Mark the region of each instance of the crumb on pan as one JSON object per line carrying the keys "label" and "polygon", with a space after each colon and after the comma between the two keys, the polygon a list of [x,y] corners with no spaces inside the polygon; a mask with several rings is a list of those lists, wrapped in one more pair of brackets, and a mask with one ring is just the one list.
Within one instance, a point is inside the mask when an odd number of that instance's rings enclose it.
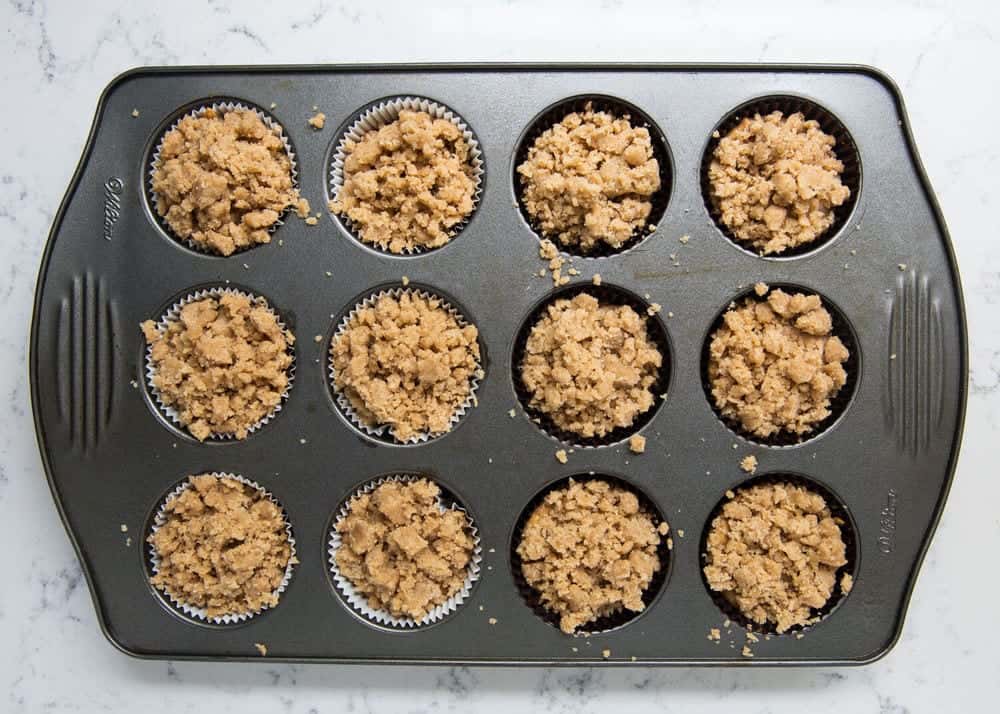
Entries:
{"label": "crumb on pan", "polygon": [[350,500],[346,515],[335,525],[343,540],[335,555],[337,569],[367,601],[372,609],[387,612],[396,618],[407,617],[419,620],[457,594],[464,584],[475,545],[465,513],[456,508],[443,509],[439,502],[440,488],[426,478],[411,482],[387,481],[368,493],[358,495]]}
{"label": "crumb on pan", "polygon": [[426,112],[402,110],[396,120],[366,134],[359,140],[346,142],[343,185],[336,198],[329,205],[330,210],[349,219],[363,241],[397,254],[438,247],[447,243],[452,238],[452,230],[472,213],[476,187],[470,147],[462,132],[451,120],[434,118]]}
{"label": "crumb on pan", "polygon": [[834,209],[847,201],[851,191],[840,181],[844,166],[834,152],[835,138],[823,131],[815,120],[807,120],[798,112],[785,117],[782,112],[776,111],[763,116],[746,117],[717,143],[708,171],[711,198],[720,215],[720,219],[736,238],[749,244],[763,254],[777,253],[814,241],[830,228],[834,220]]}
{"label": "crumb on pan", "polygon": [[560,449],[555,452],[555,456],[556,460],[565,465],[568,461],[567,453],[565,449]]}
{"label": "crumb on pan", "polygon": [[650,199],[660,187],[659,166],[653,155],[652,143],[648,129],[631,125],[629,116],[617,118],[606,112],[592,110],[589,104],[583,112],[572,112],[536,138],[524,162],[517,167],[523,186],[524,207],[546,237],[553,237],[565,246],[574,246],[587,253],[602,243],[617,249],[628,241],[636,231],[645,225],[652,208]]}
{"label": "crumb on pan", "polygon": [[633,453],[640,454],[644,452],[646,447],[646,437],[639,435],[632,435],[629,440],[629,448]]}
{"label": "crumb on pan", "polygon": [[254,646],[257,650],[261,656],[266,656],[268,651],[266,644],[262,643],[254,643]]}
{"label": "crumb on pan", "polygon": [[746,455],[740,462],[740,468],[744,471],[751,474],[755,473],[758,463],[756,456],[752,455]]}
{"label": "crumb on pan", "polygon": [[640,612],[645,608],[642,598],[654,575],[662,567],[656,551],[661,539],[653,516],[644,510],[635,494],[600,479],[583,482],[570,481],[569,485],[549,492],[527,519],[516,550],[522,561],[521,571],[527,584],[537,592],[542,607],[560,616],[560,629],[567,633],[599,618],[625,610]]}
{"label": "crumb on pan", "polygon": [[190,302],[182,307],[178,317],[167,322],[163,331],[151,320],[142,323],[143,334],[151,347],[152,381],[160,400],[177,412],[179,420],[198,441],[213,436],[231,435],[238,439],[245,439],[249,430],[274,413],[289,385],[293,335],[282,327],[275,313],[261,297],[254,300],[242,294],[225,293]]}
{"label": "crumb on pan", "polygon": [[759,624],[772,623],[780,634],[794,626],[808,624],[813,620],[815,610],[824,606],[831,597],[838,569],[847,564],[845,545],[838,520],[834,518],[823,496],[803,487],[787,483],[753,485],[740,490],[723,505],[722,511],[712,522],[707,541],[705,575],[710,588],[720,593],[751,621]]}
{"label": "crumb on pan", "polygon": [[182,118],[177,126],[164,135],[152,175],[152,189],[157,198],[155,206],[174,234],[208,251],[227,256],[238,250],[270,241],[270,231],[284,211],[297,204],[299,196],[293,180],[291,160],[286,151],[279,127],[269,128],[257,113],[246,109],[224,111],[208,108],[199,114]]}
{"label": "crumb on pan", "polygon": [[382,294],[373,304],[356,310],[344,329],[333,338],[331,349],[336,388],[346,395],[359,418],[370,426],[388,425],[395,438],[403,442],[416,436],[438,434],[449,430],[456,411],[471,398],[474,377],[480,374],[478,332],[474,325],[462,326],[440,299],[407,290],[398,295]]}
{"label": "crumb on pan", "polygon": [[190,486],[165,505],[165,523],[147,538],[159,558],[158,570],[151,578],[151,584],[187,606],[203,609],[208,617],[254,613],[278,603],[278,590],[290,561],[294,561],[282,511],[258,489],[234,479],[204,474],[189,477]]}
{"label": "crumb on pan", "polygon": [[767,438],[782,431],[798,435],[808,434],[830,414],[830,401],[846,383],[847,375],[843,366],[850,354],[840,339],[832,334],[832,318],[817,295],[789,294],[775,288],[763,302],[749,298],[741,304],[732,307],[723,315],[723,324],[711,337],[708,373],[714,403],[725,417],[736,420],[748,432],[758,437]]}
{"label": "crumb on pan", "polygon": [[520,367],[520,378],[530,397],[531,406],[545,414],[560,428],[584,437],[603,436],[618,427],[627,427],[655,404],[652,389],[664,358],[648,335],[645,319],[629,306],[601,304],[597,298],[582,292],[571,299],[559,299],[553,302],[531,328]]}
{"label": "crumb on pan", "polygon": [[326,115],[322,112],[317,111],[313,116],[308,119],[308,125],[312,128],[318,131],[324,128],[326,119]]}

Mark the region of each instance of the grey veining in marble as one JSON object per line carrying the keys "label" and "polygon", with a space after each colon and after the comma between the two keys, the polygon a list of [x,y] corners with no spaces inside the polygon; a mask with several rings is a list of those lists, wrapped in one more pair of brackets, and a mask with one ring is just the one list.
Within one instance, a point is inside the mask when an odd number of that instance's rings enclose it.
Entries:
{"label": "grey veining in marble", "polygon": [[[992,503],[1000,425],[1000,262],[996,236],[1000,203],[994,181],[1000,140],[990,125],[1000,114],[1000,100],[991,71],[1000,63],[1000,8],[990,0],[956,3],[945,0],[806,2],[734,3],[706,0],[677,3],[619,1],[556,3],[485,0],[477,3],[319,2],[284,3],[180,0],[169,3],[51,0],[5,0],[0,7],[0,74],[6,106],[0,118],[0,232],[7,257],[0,262],[0,640],[0,711],[223,712],[599,712],[700,712],[722,707],[747,712],[922,712],[994,710],[1000,700],[999,626],[987,602],[999,588],[1000,512]],[[901,642],[887,658],[867,668],[823,670],[515,670],[242,665],[148,662],[129,659],[110,647],[100,634],[86,586],[45,484],[33,436],[25,360],[34,280],[48,228],[83,146],[99,92],[115,74],[134,65],[154,64],[489,60],[843,61],[875,64],[892,74],[904,92],[918,146],[950,227],[964,280],[971,335],[971,392],[963,451],[950,501],[917,585]]]}

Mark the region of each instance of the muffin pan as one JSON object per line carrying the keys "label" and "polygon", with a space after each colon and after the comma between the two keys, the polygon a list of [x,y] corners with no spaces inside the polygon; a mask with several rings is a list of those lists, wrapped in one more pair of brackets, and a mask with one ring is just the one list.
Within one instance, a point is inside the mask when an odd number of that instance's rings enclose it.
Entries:
{"label": "muffin pan", "polygon": [[[967,389],[966,327],[957,270],[944,223],[914,148],[897,87],[877,70],[851,66],[455,66],[137,69],[115,79],[102,95],[87,147],[54,223],[39,273],[31,337],[31,389],[38,440],[53,496],[79,555],[104,632],[118,648],[137,657],[240,660],[260,658],[305,661],[477,664],[845,664],[870,662],[889,651],[899,636],[911,589],[948,493],[960,441]],[[624,438],[574,446],[529,418],[515,388],[515,345],[526,319],[554,293],[551,277],[540,277],[539,239],[518,208],[515,163],[540,116],[586,98],[638,109],[669,161],[667,190],[656,228],[623,251],[597,257],[569,256],[579,272],[565,289],[587,288],[599,272],[604,290],[663,307],[655,319],[667,344],[666,396],[639,425],[646,453],[633,455]],[[824,610],[818,623],[799,633],[759,638],[745,658],[743,629],[735,621],[716,644],[706,636],[729,617],[703,583],[701,545],[710,517],[727,490],[751,480],[738,464],[748,453],[757,456],[759,477],[787,476],[820,485],[849,523],[853,590]],[[445,296],[481,333],[484,373],[472,407],[450,433],[425,443],[401,445],[365,435],[340,414],[329,386],[327,350],[336,319],[361,295],[398,284],[409,282]],[[392,256],[359,243],[327,209],[331,163],[340,132],[372,103],[399,96],[427,97],[460,114],[480,143],[484,173],[478,208],[453,242],[422,255]],[[537,613],[521,592],[512,551],[520,518],[540,492],[569,476],[594,473],[632,485],[670,522],[673,548],[643,615],[586,636],[566,636]],[[481,573],[462,606],[435,624],[405,632],[380,627],[356,615],[335,591],[328,565],[329,523],[345,498],[366,481],[399,472],[427,474],[470,510],[482,541]],[[163,131],[193,106],[223,100],[261,107],[281,123],[295,151],[299,187],[321,219],[315,227],[288,215],[269,243],[223,258],[195,252],[170,236],[155,217],[146,188],[149,162]],[[834,420],[805,441],[762,444],[744,438],[719,419],[703,388],[705,342],[720,312],[758,281],[799,286],[822,295],[853,340],[852,376]],[[162,416],[145,382],[144,339],[138,326],[194,290],[227,286],[264,296],[296,335],[296,379],[280,412],[246,439],[197,442]],[[704,196],[701,167],[714,130],[747,103],[796,101],[838,125],[852,143],[852,199],[823,243],[800,254],[762,259],[734,243],[716,225]],[[214,471],[237,474],[262,486],[282,504],[294,530],[299,561],[278,605],[242,623],[212,626],[185,617],[152,591],[146,538],[162,497],[186,475]],[[325,130],[306,125],[314,105],[327,114]],[[570,451],[565,466],[553,456],[560,448]]]}

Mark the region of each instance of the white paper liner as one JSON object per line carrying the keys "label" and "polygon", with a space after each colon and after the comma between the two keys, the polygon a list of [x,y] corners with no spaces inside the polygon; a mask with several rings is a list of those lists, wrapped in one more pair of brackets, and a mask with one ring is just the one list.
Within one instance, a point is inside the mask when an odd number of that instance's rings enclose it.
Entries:
{"label": "white paper liner", "polygon": [[[176,128],[184,118],[199,116],[209,109],[214,109],[222,113],[239,110],[247,110],[256,113],[268,128],[275,132],[280,139],[290,162],[290,168],[293,187],[298,190],[299,186],[296,156],[282,125],[276,120],[260,108],[239,102],[226,101],[199,105],[176,119],[168,128],[163,131],[154,149],[147,172],[146,189],[155,217],[167,233],[190,249],[207,255],[227,257],[256,248],[257,244],[238,248],[229,256],[223,256],[219,253],[196,243],[192,239],[178,236],[169,225],[160,210],[160,197],[153,189],[153,175],[159,161],[162,144],[167,134]],[[268,234],[273,234],[279,226],[284,225],[283,216],[290,210],[294,210],[294,206],[290,206],[280,213],[278,219],[268,229]]]}
{"label": "white paper liner", "polygon": [[442,432],[423,432],[403,441],[397,439],[392,435],[390,424],[370,425],[357,413],[347,396],[336,386],[336,373],[330,351],[333,342],[343,334],[360,309],[373,307],[380,298],[387,295],[398,298],[406,293],[428,299],[434,299],[455,318],[460,327],[464,328],[470,324],[461,312],[443,297],[434,293],[416,288],[392,288],[372,293],[354,306],[339,322],[327,347],[328,378],[338,407],[351,423],[367,435],[381,439],[388,439],[395,443],[412,444],[423,443],[448,433],[453,430],[466,413],[476,404],[476,395],[480,382],[485,377],[480,359],[470,379],[470,389],[466,400],[455,409],[450,420],[448,429]]}
{"label": "white paper liner", "polygon": [[[402,110],[422,111],[435,118],[450,121],[461,131],[469,147],[469,161],[473,169],[474,190],[472,211],[465,218],[449,230],[449,243],[463,230],[477,209],[482,195],[483,159],[478,140],[462,118],[446,106],[422,97],[405,96],[382,101],[363,112],[342,134],[335,149],[330,167],[329,186],[331,199],[336,201],[344,182],[344,164],[347,155],[346,146],[348,141],[357,142],[365,135],[395,121]],[[355,239],[363,244],[392,255],[387,246],[365,241],[357,228],[347,216],[336,215]],[[419,246],[405,248],[404,254],[417,255],[445,246],[447,242],[441,246],[430,248]]]}
{"label": "white paper liner", "polygon": [[[243,296],[256,303],[262,301],[275,316],[279,325],[283,331],[290,332],[278,313],[264,298],[238,289],[227,287],[218,287],[197,290],[187,295],[168,308],[156,323],[157,330],[161,332],[166,329],[167,323],[179,319],[181,309],[187,304],[209,297],[218,297],[227,294]],[[190,435],[187,425],[183,423],[177,410],[163,401],[159,392],[154,383],[155,369],[152,358],[152,345],[147,344],[144,354],[146,382],[155,403],[162,414],[181,430]],[[248,428],[248,437],[270,421],[280,412],[294,382],[296,367],[295,349],[291,349],[292,362],[287,371],[288,381],[279,401],[272,411],[255,424]],[[204,440],[236,440],[235,434],[221,434],[213,432]]]}
{"label": "white paper liner", "polygon": [[434,608],[421,619],[395,617],[388,612],[371,608],[365,596],[357,592],[353,584],[337,570],[336,554],[342,543],[337,526],[348,514],[351,501],[357,497],[371,492],[383,484],[391,481],[411,483],[424,479],[433,482],[430,477],[404,473],[380,477],[357,489],[342,505],[330,530],[328,545],[329,565],[335,586],[344,599],[355,611],[379,625],[400,629],[413,629],[423,627],[438,621],[458,609],[470,594],[473,585],[481,574],[482,550],[477,527],[468,512],[457,502],[452,503],[450,508],[446,507],[439,496],[438,506],[442,513],[448,510],[458,510],[465,515],[469,531],[474,543],[464,582],[458,591],[442,604]]}
{"label": "white paper liner", "polygon": [[[297,562],[295,541],[286,511],[272,494],[255,482],[235,474],[219,472],[211,472],[207,474],[220,479],[230,479],[238,481],[258,491],[281,510],[290,549],[290,556],[281,582],[274,592],[278,597],[286,590]],[[182,602],[164,589],[154,588],[178,610],[189,617],[212,624],[225,625],[243,622],[272,607],[267,605],[256,611],[209,617],[205,610]],[[162,502],[155,516],[148,537],[156,533],[165,523],[167,519],[166,506],[192,485],[189,479],[185,479]],[[159,572],[159,558],[153,544],[147,541],[151,570],[154,575]]]}

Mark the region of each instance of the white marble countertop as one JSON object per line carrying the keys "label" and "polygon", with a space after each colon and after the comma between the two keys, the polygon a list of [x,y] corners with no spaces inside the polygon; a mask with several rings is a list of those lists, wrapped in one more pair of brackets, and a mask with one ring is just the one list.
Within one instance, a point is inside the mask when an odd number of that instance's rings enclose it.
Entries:
{"label": "white marble countertop", "polygon": [[[1000,698],[1000,622],[987,602],[999,589],[1000,515],[992,500],[1000,426],[1000,320],[988,316],[1000,306],[1000,253],[996,248],[996,216],[1000,211],[993,161],[1000,160],[1000,138],[989,126],[1000,114],[1000,98],[990,71],[1000,63],[1000,7],[992,0],[969,2],[959,11],[950,0],[736,3],[695,0],[683,4],[578,0],[558,9],[557,3],[479,0],[474,11],[455,3],[301,1],[290,3],[177,0],[147,9],[139,2],[8,0],[0,8],[0,74],[7,107],[1,116],[0,227],[9,254],[0,267],[0,565],[0,711],[222,712],[439,712],[564,711],[697,712],[718,707],[751,712],[994,711]],[[239,665],[151,662],[129,659],[102,638],[82,575],[45,484],[32,427],[26,369],[27,333],[38,261],[53,217],[84,143],[99,92],[121,70],[142,64],[374,62],[451,60],[841,61],[874,64],[892,75],[904,91],[915,137],[950,228],[964,280],[971,336],[971,388],[964,444],[954,488],[914,594],[901,640],[890,656],[867,668],[742,670],[652,669],[497,669]]]}

